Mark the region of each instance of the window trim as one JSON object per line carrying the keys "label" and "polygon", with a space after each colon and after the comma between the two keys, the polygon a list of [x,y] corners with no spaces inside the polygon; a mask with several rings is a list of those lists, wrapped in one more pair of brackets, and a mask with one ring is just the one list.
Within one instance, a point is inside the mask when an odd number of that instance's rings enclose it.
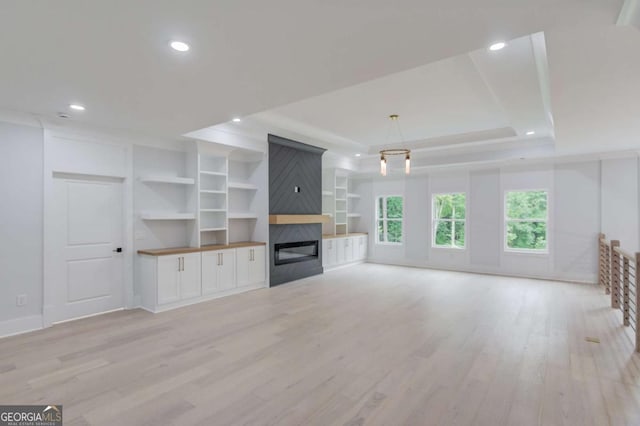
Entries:
{"label": "window trim", "polygon": [[[536,188],[532,189],[505,189],[503,192],[503,224],[502,228],[503,236],[503,251],[506,253],[543,256],[549,254],[550,241],[549,234],[549,222],[550,194],[550,190],[546,188]],[[546,216],[544,219],[509,219],[507,215],[507,194],[511,192],[546,192],[547,203]],[[545,222],[546,228],[547,243],[545,249],[533,249],[511,248],[508,247],[507,234],[507,227],[509,222]]]}
{"label": "window trim", "polygon": [[[405,209],[404,196],[397,194],[390,194],[386,195],[377,195],[375,198],[374,216],[375,222],[374,221],[375,237],[375,244],[380,245],[400,246],[404,245],[404,238],[405,234],[404,229],[404,217]],[[386,217],[387,213],[386,208],[386,199],[392,197],[398,197],[402,199],[402,217],[389,219]],[[392,242],[386,241],[387,238],[387,222],[388,220],[401,222],[401,242]],[[385,241],[379,241],[378,223],[381,219],[383,222],[383,232],[385,239]],[[385,200],[383,204],[384,204],[383,218],[379,218],[378,215],[379,201],[382,197]]]}
{"label": "window trim", "polygon": [[[469,209],[467,193],[466,191],[457,191],[453,192],[435,192],[431,194],[431,247],[440,250],[449,250],[462,251],[467,249],[467,213]],[[465,194],[465,219],[435,219],[434,212],[434,201],[436,196],[441,195],[453,195],[457,194]],[[460,247],[454,246],[442,246],[436,245],[436,230],[434,226],[436,221],[447,221],[451,222],[458,221],[463,221],[465,228],[465,241],[464,246]],[[452,232],[452,239],[454,236]]]}

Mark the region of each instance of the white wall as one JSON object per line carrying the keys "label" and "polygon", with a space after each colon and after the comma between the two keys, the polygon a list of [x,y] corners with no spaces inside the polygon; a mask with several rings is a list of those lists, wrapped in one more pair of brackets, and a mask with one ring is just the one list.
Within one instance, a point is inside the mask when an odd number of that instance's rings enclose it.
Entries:
{"label": "white wall", "polygon": [[638,182],[639,177],[638,168],[638,158],[621,158],[602,161],[601,172],[602,199],[601,210],[602,224],[601,228],[607,239],[612,240],[620,240],[621,246],[625,251],[633,253],[640,250],[639,232],[639,213],[638,204],[639,200],[638,193],[639,189]]}
{"label": "white wall", "polygon": [[[594,282],[597,271],[597,251],[596,238],[600,228],[600,165],[598,161],[568,164],[524,166],[462,171],[454,173],[434,173],[403,178],[376,178],[360,181],[357,189],[373,213],[375,196],[399,194],[405,196],[404,243],[399,246],[377,245],[372,237],[369,261],[521,276],[562,279]],[[548,254],[509,253],[504,251],[504,191],[524,189],[545,189],[549,190]],[[467,196],[467,247],[462,250],[431,247],[431,196],[442,192],[465,192]],[[368,232],[373,233],[375,220],[370,212],[363,222],[368,225]]]}
{"label": "white wall", "polygon": [[[0,336],[30,329],[39,328],[42,324],[43,234],[43,130],[38,128],[0,123],[0,197],[1,201],[0,214],[0,238],[2,242],[0,249]],[[23,307],[16,307],[16,295],[27,295],[27,305]]]}

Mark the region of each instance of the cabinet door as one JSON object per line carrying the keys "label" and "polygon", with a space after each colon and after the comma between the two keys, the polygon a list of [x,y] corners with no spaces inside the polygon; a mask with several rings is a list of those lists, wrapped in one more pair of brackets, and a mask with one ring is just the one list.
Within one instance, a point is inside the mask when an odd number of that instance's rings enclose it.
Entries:
{"label": "cabinet door", "polygon": [[250,266],[252,253],[251,251],[252,247],[245,247],[236,249],[236,274],[237,286],[239,287],[247,285],[250,283]]}
{"label": "cabinet door", "polygon": [[354,252],[353,250],[354,246],[353,242],[353,238],[349,237],[350,238],[344,238],[345,252],[345,260],[346,262],[350,262],[354,260]]}
{"label": "cabinet door", "polygon": [[360,239],[360,260],[366,260],[367,256],[368,246],[368,237],[366,236],[361,236]]}
{"label": "cabinet door", "polygon": [[252,253],[250,263],[250,273],[249,275],[250,283],[253,284],[264,282],[266,278],[266,250],[265,246],[257,246],[252,248]]}
{"label": "cabinet door", "polygon": [[180,280],[181,256],[175,256],[161,256],[157,257],[157,304],[164,304],[177,301],[180,299]]}
{"label": "cabinet door", "polygon": [[187,299],[201,296],[201,257],[200,253],[190,253],[182,256],[182,269],[180,279],[180,294],[182,299]]}
{"label": "cabinet door", "polygon": [[217,270],[218,274],[217,276],[218,286],[220,290],[228,290],[236,287],[236,249],[230,249],[228,250],[220,250],[221,263]]}
{"label": "cabinet door", "polygon": [[322,241],[322,266],[325,268],[329,266],[329,241],[331,241],[326,239]]}
{"label": "cabinet door", "polygon": [[206,295],[219,291],[218,279],[217,276],[220,259],[219,251],[208,251],[202,253],[201,267],[202,269],[202,293]]}
{"label": "cabinet door", "polygon": [[334,266],[337,262],[337,250],[336,243],[340,240],[332,239],[324,239],[323,242],[323,249],[326,248],[326,257],[323,252],[323,266]]}
{"label": "cabinet door", "polygon": [[335,248],[336,254],[336,264],[341,264],[346,262],[346,251],[345,240],[344,238],[340,238],[338,239],[334,239],[333,242]]}

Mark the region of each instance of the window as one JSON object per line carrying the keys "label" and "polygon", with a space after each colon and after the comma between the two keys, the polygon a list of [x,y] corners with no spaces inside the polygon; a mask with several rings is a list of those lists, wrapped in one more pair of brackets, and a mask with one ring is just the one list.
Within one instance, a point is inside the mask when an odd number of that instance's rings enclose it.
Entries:
{"label": "window", "polygon": [[432,198],[432,223],[433,235],[432,246],[442,248],[456,248],[460,249],[465,248],[466,200],[466,193],[450,193],[448,194],[434,194]]}
{"label": "window", "polygon": [[547,252],[548,191],[540,190],[535,191],[514,191],[506,192],[505,197],[505,249],[509,251],[520,251],[543,252]]}
{"label": "window", "polygon": [[383,196],[377,198],[376,208],[377,234],[376,243],[402,244],[403,230],[403,198],[400,196]]}

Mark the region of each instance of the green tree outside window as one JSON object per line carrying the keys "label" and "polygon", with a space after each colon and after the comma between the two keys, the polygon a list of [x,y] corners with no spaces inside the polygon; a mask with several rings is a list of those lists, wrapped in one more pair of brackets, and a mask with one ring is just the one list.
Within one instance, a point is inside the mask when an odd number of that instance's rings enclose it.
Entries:
{"label": "green tree outside window", "polygon": [[505,200],[505,224],[506,228],[505,232],[506,244],[507,249],[531,251],[547,251],[547,245],[548,197],[547,191],[511,191],[506,193]]}
{"label": "green tree outside window", "polygon": [[377,212],[376,216],[377,224],[377,243],[393,243],[398,244],[402,243],[403,202],[403,198],[399,196],[389,196],[385,197],[379,197],[376,204]]}
{"label": "green tree outside window", "polygon": [[466,193],[451,193],[449,194],[434,194],[432,199],[433,237],[433,243],[434,247],[454,248],[465,248],[466,210]]}

